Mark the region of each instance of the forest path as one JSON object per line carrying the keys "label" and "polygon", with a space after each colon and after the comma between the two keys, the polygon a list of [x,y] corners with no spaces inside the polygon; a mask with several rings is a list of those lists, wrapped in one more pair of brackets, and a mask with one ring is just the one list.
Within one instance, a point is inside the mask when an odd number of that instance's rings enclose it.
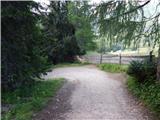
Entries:
{"label": "forest path", "polygon": [[87,66],[73,67],[69,67],[57,68],[52,71],[45,76],[45,78],[65,78],[66,81],[63,87],[59,90],[57,94],[48,104],[44,109],[35,115],[34,120],[153,120],[152,115],[133,97],[128,92],[126,87],[124,83],[125,79],[124,75],[120,73],[113,74],[104,72],[92,65],[85,65]]}

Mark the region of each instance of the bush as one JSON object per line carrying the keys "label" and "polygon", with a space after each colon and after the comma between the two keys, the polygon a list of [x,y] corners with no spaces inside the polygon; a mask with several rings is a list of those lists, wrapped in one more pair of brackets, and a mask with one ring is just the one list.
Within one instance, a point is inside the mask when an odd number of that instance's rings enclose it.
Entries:
{"label": "bush", "polygon": [[55,80],[41,81],[36,81],[36,84],[31,86],[24,86],[13,91],[6,91],[2,93],[2,106],[5,105],[9,105],[14,106],[9,109],[10,110],[4,111],[2,109],[2,120],[31,120],[32,115],[38,111],[46,105],[50,98],[50,97],[54,96],[59,88],[63,85],[64,81],[63,79],[53,79]]}
{"label": "bush", "polygon": [[153,62],[147,61],[149,60],[145,60],[143,61],[132,61],[129,66],[128,69],[127,74],[128,74],[136,78],[138,82],[142,83],[146,80],[150,79],[152,76],[152,79],[155,79],[156,75],[156,64]]}
{"label": "bush", "polygon": [[[160,85],[159,83],[155,83],[151,82],[153,83],[146,81],[148,82],[143,83],[145,84],[140,84],[137,80],[137,79],[133,77],[129,77],[127,83],[129,90],[135,95],[142,100],[143,100],[144,103],[153,110],[158,113],[160,113]],[[149,81],[153,81],[152,79],[150,80]]]}
{"label": "bush", "polygon": [[115,73],[120,72],[126,72],[128,67],[127,65],[111,64],[112,63],[108,64],[110,63],[105,63],[103,64],[99,64],[98,67],[102,70],[106,71],[107,72],[111,72]]}

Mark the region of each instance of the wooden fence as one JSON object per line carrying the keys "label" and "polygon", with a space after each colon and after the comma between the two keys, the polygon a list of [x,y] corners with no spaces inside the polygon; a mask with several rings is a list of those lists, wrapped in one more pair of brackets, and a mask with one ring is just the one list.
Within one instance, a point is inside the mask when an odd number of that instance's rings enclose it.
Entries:
{"label": "wooden fence", "polygon": [[110,63],[125,64],[129,64],[131,61],[136,60],[142,61],[143,60],[150,57],[149,55],[139,56],[131,55],[127,56],[129,55],[125,56],[117,55],[103,55],[102,58],[102,62],[101,60],[101,56],[99,55],[86,55],[84,56],[83,56],[85,60],[86,61],[92,63],[98,63],[96,64],[101,63]]}

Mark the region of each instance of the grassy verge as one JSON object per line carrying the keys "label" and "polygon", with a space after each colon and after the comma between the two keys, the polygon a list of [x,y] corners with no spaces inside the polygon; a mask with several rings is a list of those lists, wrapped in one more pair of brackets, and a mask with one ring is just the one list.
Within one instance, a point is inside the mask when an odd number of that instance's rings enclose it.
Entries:
{"label": "grassy verge", "polygon": [[153,112],[154,110],[154,112],[159,114],[158,117],[160,117],[160,84],[158,83],[148,82],[142,84],[138,83],[136,79],[132,77],[128,77],[127,86],[128,84],[128,89],[136,96],[143,101],[143,103],[149,107]]}
{"label": "grassy verge", "polygon": [[107,72],[117,73],[122,72],[126,72],[128,67],[128,65],[123,65],[115,64],[105,63],[103,64],[99,64],[98,67],[102,70],[103,70]]}
{"label": "grassy verge", "polygon": [[[140,84],[134,77],[129,76],[127,81],[127,85],[129,90],[130,91],[138,98],[147,106],[151,109],[151,111],[155,112],[157,115],[159,119],[160,117],[160,83],[155,83],[154,81],[148,80],[147,82],[143,83]],[[111,64],[99,64],[98,67],[103,70],[107,72],[117,73],[118,72],[127,72],[128,66],[128,65]]]}
{"label": "grassy verge", "polygon": [[54,79],[56,80],[42,81],[38,81],[32,86],[25,86],[14,91],[2,93],[2,104],[9,104],[13,106],[10,110],[2,114],[2,120],[12,120],[10,119],[19,120],[31,120],[32,115],[36,112],[38,111],[45,106],[48,101],[50,97],[54,96],[56,92],[62,85],[64,80],[62,79]]}
{"label": "grassy verge", "polygon": [[78,66],[87,65],[91,64],[87,62],[83,63],[77,62],[73,62],[75,63],[62,63],[54,65],[53,65],[46,71],[50,71],[55,68],[61,67],[74,66]]}
{"label": "grassy verge", "polygon": [[61,63],[53,66],[53,68],[61,67],[72,66],[77,66],[88,65],[90,63],[84,62],[86,63],[75,62],[73,63]]}

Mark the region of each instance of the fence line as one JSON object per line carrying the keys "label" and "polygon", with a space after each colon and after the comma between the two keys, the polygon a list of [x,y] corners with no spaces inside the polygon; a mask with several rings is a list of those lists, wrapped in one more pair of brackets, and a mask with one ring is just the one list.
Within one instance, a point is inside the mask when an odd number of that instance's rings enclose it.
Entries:
{"label": "fence line", "polygon": [[[131,61],[136,60],[142,61],[143,60],[150,57],[149,55],[140,56],[136,55],[132,55],[128,56],[124,55],[126,56],[122,55],[123,56],[119,55],[103,55],[102,58],[102,63],[114,63],[125,64],[129,64]],[[87,62],[94,63],[100,63],[101,57],[100,55],[85,55],[84,58]]]}

